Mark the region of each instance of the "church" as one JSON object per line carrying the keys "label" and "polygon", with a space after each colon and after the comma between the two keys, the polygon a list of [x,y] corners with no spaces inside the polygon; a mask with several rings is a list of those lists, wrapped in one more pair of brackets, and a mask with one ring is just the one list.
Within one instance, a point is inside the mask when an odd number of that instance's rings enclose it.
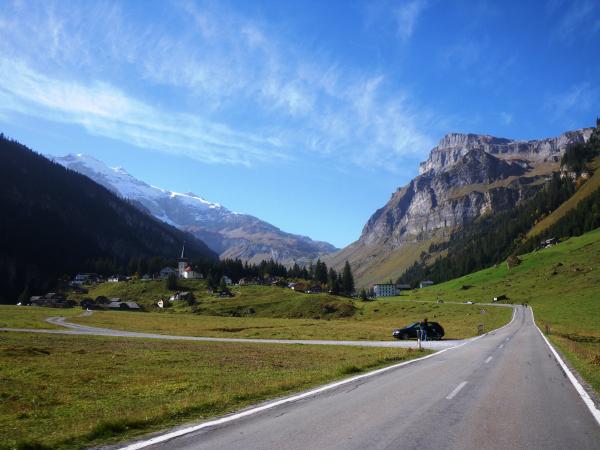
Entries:
{"label": "church", "polygon": [[178,261],[178,269],[177,273],[179,278],[190,279],[199,279],[204,278],[202,274],[194,271],[187,258],[186,259],[184,254],[185,250],[185,244],[183,244],[181,255]]}

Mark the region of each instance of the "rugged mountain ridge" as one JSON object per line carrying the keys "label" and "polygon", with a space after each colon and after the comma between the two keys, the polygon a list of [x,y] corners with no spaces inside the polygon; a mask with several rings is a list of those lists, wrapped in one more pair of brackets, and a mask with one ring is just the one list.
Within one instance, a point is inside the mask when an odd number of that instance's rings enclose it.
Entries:
{"label": "rugged mountain ridge", "polygon": [[428,159],[420,165],[418,173],[422,174],[432,170],[437,171],[444,170],[458,163],[465,154],[473,149],[477,149],[500,158],[521,158],[533,163],[550,162],[557,163],[566,147],[570,144],[587,140],[591,134],[593,128],[585,128],[578,130],[566,132],[556,137],[530,141],[514,140],[486,135],[451,133],[446,134],[435,148],[431,151]]}
{"label": "rugged mountain ridge", "polygon": [[427,160],[420,165],[420,174],[407,185],[395,191],[387,203],[373,214],[364,227],[359,239],[341,251],[331,256],[327,261],[335,266],[340,266],[346,259],[350,261],[361,286],[396,278],[428,248],[430,244],[446,240],[452,231],[485,214],[504,210],[531,196],[543,186],[552,172],[558,170],[560,158],[568,145],[588,140],[593,129],[587,128],[564,133],[556,137],[539,140],[520,141],[483,135],[451,133],[443,137],[437,146],[432,149]]}
{"label": "rugged mountain ridge", "polygon": [[112,168],[93,158],[82,154],[71,155],[50,158],[65,167],[85,175],[119,195],[133,202],[159,219],[181,229],[189,232],[203,241],[222,258],[236,258],[255,263],[271,258],[280,263],[289,265],[294,263],[307,264],[312,260],[334,252],[336,248],[330,244],[313,240],[307,237],[287,233],[272,225],[251,215],[236,213],[217,203],[210,202],[193,193],[179,193],[152,186],[134,177],[121,167]]}

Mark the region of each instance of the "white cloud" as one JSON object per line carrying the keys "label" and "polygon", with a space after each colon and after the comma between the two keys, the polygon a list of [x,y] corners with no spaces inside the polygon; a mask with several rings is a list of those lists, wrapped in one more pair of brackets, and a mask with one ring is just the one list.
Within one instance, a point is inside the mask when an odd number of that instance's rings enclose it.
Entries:
{"label": "white cloud", "polygon": [[[433,143],[418,125],[430,123],[428,115],[411,102],[409,95],[380,73],[372,73],[359,67],[342,69],[332,57],[321,50],[289,42],[260,21],[242,16],[217,4],[178,3],[176,8],[169,10],[168,28],[160,21],[153,23],[134,22],[123,10],[127,4],[94,3],[89,12],[61,3],[43,2],[34,12],[4,14],[0,7],[0,57],[5,68],[0,75],[0,94],[9,99],[0,108],[6,114],[12,111],[82,126],[91,133],[110,137],[145,148],[182,154],[210,162],[250,164],[254,162],[316,155],[332,159],[339,165],[351,164],[397,170],[404,155],[424,154]],[[401,36],[411,37],[425,2],[413,1],[398,9],[397,19]],[[168,92],[167,97],[154,95],[155,90]]]}
{"label": "white cloud", "polygon": [[552,31],[554,38],[568,44],[573,43],[579,36],[591,36],[600,30],[600,26],[598,3],[590,0],[578,0],[565,2],[557,1],[552,2],[547,9],[547,13],[552,16],[556,16],[556,22]]}
{"label": "white cloud", "polygon": [[555,120],[568,118],[569,114],[575,112],[592,112],[597,105],[600,98],[600,91],[588,82],[581,82],[571,86],[561,93],[555,93],[546,96],[545,107],[552,115]]}
{"label": "white cloud", "polygon": [[106,83],[96,82],[89,85],[50,78],[29,68],[25,64],[0,58],[0,113],[16,112],[54,121],[80,125],[93,134],[120,140],[141,147],[166,152],[186,155],[195,159],[213,163],[250,164],[258,160],[264,161],[287,157],[267,139],[238,132],[225,125],[206,121],[192,115],[159,110],[127,95]]}
{"label": "white cloud", "polygon": [[500,112],[500,117],[502,121],[505,125],[510,125],[513,121],[513,115],[509,113],[505,112]]}
{"label": "white cloud", "polygon": [[416,27],[419,18],[427,3],[423,0],[412,0],[404,3],[397,8],[394,12],[397,24],[397,28],[398,34],[403,42],[408,41],[412,35]]}

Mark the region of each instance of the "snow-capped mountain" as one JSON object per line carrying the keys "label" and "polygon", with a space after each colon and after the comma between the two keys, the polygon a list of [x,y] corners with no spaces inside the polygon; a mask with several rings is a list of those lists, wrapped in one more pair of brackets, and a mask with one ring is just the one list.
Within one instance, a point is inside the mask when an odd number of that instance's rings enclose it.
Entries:
{"label": "snow-capped mountain", "polygon": [[69,169],[85,175],[124,198],[128,199],[161,220],[193,234],[202,240],[222,258],[239,258],[245,261],[258,262],[264,259],[273,259],[284,264],[305,264],[312,260],[335,251],[335,247],[328,243],[315,241],[307,237],[287,233],[270,224],[250,215],[233,212],[217,203],[212,203],[193,193],[179,193],[152,186],[134,177],[121,167],[111,168],[95,158],[81,154],[62,156],[49,158]]}

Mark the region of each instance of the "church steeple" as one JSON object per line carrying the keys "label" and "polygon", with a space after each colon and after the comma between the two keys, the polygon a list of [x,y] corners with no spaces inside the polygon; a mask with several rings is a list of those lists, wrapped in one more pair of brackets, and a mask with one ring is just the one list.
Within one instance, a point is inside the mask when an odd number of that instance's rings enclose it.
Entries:
{"label": "church steeple", "polygon": [[187,265],[187,260],[184,255],[185,251],[185,241],[182,246],[181,255],[178,262],[178,276],[183,279],[184,275],[185,269]]}

